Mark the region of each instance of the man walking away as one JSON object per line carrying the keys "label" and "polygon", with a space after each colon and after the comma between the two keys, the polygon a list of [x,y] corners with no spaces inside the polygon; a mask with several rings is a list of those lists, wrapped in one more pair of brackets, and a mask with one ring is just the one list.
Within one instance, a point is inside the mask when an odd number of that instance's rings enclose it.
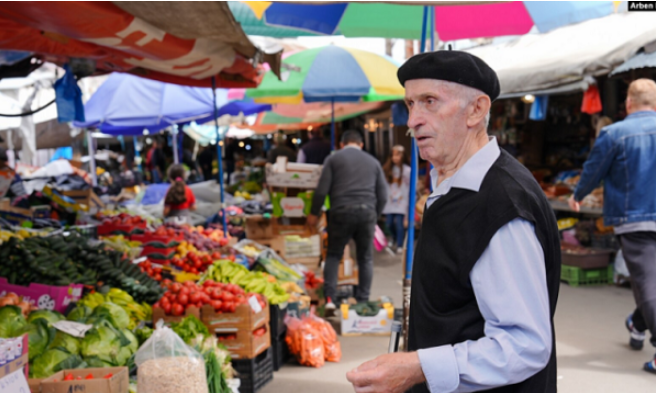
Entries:
{"label": "man walking away", "polygon": [[313,129],[311,132],[311,139],[305,144],[301,148],[298,154],[297,163],[303,163],[322,165],[331,152],[331,147],[329,143],[323,139],[322,133],[322,129]]}
{"label": "man walking away", "polygon": [[[604,223],[608,226],[612,225],[619,238],[624,257],[632,279],[632,286],[637,309],[626,321],[626,326],[631,335],[630,346],[637,350],[642,349],[646,329],[651,332],[651,344],[656,347],[656,188],[653,184],[656,164],[656,82],[648,79],[638,79],[630,84],[626,100],[627,117],[622,121],[608,126],[602,129],[584,166],[579,183],[569,202],[573,210],[579,211],[581,200],[603,181],[604,185]],[[644,370],[656,374],[656,355],[644,365]]]}
{"label": "man walking away", "polygon": [[339,265],[343,255],[345,247],[351,238],[355,239],[359,272],[359,284],[355,296],[358,302],[368,301],[373,277],[373,239],[376,223],[386,204],[388,193],[386,181],[381,167],[376,159],[362,150],[363,140],[359,132],[352,130],[343,133],[341,140],[342,150],[330,156],[325,160],[320,180],[313,198],[311,213],[306,220],[310,227],[315,227],[327,194],[330,198],[331,209],[328,224],[328,247],[324,270],[324,292],[327,302],[326,309],[335,309],[333,300],[335,298]]}
{"label": "man walking away", "polygon": [[283,156],[287,157],[287,162],[296,162],[296,152],[289,147],[285,145],[286,135],[281,133],[275,134],[275,147],[269,151],[267,157],[267,161],[272,164],[276,163],[278,156]]}

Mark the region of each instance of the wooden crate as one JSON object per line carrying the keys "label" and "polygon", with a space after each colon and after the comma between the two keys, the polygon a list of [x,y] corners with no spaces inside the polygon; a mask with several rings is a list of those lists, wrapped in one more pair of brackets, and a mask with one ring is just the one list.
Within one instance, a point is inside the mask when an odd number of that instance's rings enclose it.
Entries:
{"label": "wooden crate", "polygon": [[61,194],[74,200],[78,203],[83,204],[90,208],[103,209],[105,205],[99,197],[94,193],[92,189],[85,190],[77,190],[65,191]]}
{"label": "wooden crate", "polygon": [[268,302],[266,306],[256,314],[249,304],[242,304],[236,308],[235,313],[218,313],[209,305],[205,305],[201,310],[202,321],[208,328],[212,332],[222,329],[234,329],[243,328],[247,330],[252,331],[264,325],[268,325],[270,318]]}
{"label": "wooden crate", "polygon": [[180,316],[166,315],[164,311],[161,307],[153,308],[153,325],[155,325],[160,319],[164,320],[165,324],[169,324],[173,322],[179,322],[186,317],[192,315],[201,320],[201,311],[198,307],[191,306],[186,309],[184,315]]}
{"label": "wooden crate", "polygon": [[262,336],[258,337],[253,335],[253,330],[249,330],[244,328],[227,328],[217,329],[213,333],[218,335],[220,337],[221,334],[236,334],[236,339],[221,341],[219,342],[224,345],[233,359],[252,359],[270,348],[271,344],[271,338],[268,324],[265,324],[261,327],[266,329],[266,333]]}

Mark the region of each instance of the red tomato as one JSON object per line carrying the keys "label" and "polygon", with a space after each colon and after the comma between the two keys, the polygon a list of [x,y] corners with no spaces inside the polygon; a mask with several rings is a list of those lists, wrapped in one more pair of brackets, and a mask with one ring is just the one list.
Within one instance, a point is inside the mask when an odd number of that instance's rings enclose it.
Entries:
{"label": "red tomato", "polygon": [[201,293],[197,292],[192,292],[189,297],[190,302],[195,303],[197,303],[201,301]]}
{"label": "red tomato", "polygon": [[157,274],[153,277],[155,281],[161,281],[162,279],[162,278],[161,274]]}
{"label": "red tomato", "polygon": [[177,299],[180,304],[184,306],[187,306],[189,303],[189,295],[181,292],[178,296]]}
{"label": "red tomato", "polygon": [[89,380],[91,379],[94,379],[93,375],[90,373],[84,378]]}
{"label": "red tomato", "polygon": [[[164,307],[168,305],[170,306],[170,299],[165,295],[162,299],[161,298],[159,303],[160,303],[162,307]],[[167,295],[169,294],[168,292]]]}
{"label": "red tomato", "polygon": [[196,303],[195,306],[200,309],[201,307],[202,309],[203,303],[200,301]]}
{"label": "red tomato", "polygon": [[212,300],[210,304],[215,310],[216,312],[221,311],[223,303],[219,300]]}
{"label": "red tomato", "polygon": [[218,289],[214,288],[210,293],[211,298],[215,300],[222,300],[222,292]]}
{"label": "red tomato", "polygon": [[189,288],[187,287],[182,287],[179,292],[179,294],[184,294],[188,296],[190,292]]}
{"label": "red tomato", "polygon": [[73,375],[69,373],[70,374],[65,375],[64,380],[65,381],[69,381],[74,380],[74,379]]}
{"label": "red tomato", "polygon": [[161,306],[160,307],[160,302],[157,302],[151,307],[156,308],[160,308]]}
{"label": "red tomato", "polygon": [[177,293],[181,290],[182,286],[182,285],[178,283],[175,283],[171,285],[170,289],[172,293]]}
{"label": "red tomato", "polygon": [[170,303],[169,304],[163,305],[162,308],[166,315],[170,315],[171,311],[171,307],[172,307]]}
{"label": "red tomato", "polygon": [[190,272],[194,274],[198,274],[199,273],[198,269],[194,268],[190,269]]}
{"label": "red tomato", "polygon": [[175,316],[179,316],[183,315],[184,311],[184,307],[180,304],[176,303],[173,303],[172,308],[172,314]]}
{"label": "red tomato", "polygon": [[227,301],[231,301],[235,299],[235,296],[230,292],[224,292],[223,296],[223,300]]}
{"label": "red tomato", "polygon": [[216,284],[215,283],[213,280],[209,279],[207,280],[202,284],[204,288],[205,287],[210,287]]}

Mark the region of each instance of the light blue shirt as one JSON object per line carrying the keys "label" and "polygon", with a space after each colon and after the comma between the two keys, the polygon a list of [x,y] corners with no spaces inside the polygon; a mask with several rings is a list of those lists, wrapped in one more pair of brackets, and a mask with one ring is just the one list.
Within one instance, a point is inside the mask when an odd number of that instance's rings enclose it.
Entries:
{"label": "light blue shirt", "polygon": [[[455,344],[417,350],[429,390],[433,393],[472,392],[520,383],[545,368],[551,356],[552,346],[551,322],[544,253],[535,233],[534,224],[518,217],[498,230],[470,273],[470,279],[480,311],[485,320],[484,337]],[[434,168],[431,172],[434,191],[427,200],[427,207],[454,188],[461,188],[478,192],[485,176],[501,153],[495,138],[490,138],[490,142],[469,159],[454,175],[437,185],[437,173]]]}

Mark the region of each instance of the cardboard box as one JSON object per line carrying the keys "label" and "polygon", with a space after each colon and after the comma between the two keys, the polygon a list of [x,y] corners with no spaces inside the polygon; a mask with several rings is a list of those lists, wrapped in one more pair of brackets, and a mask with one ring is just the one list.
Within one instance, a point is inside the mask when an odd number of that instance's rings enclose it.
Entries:
{"label": "cardboard box", "polygon": [[290,265],[300,264],[307,268],[307,269],[316,273],[321,270],[321,262],[319,257],[310,257],[308,258],[286,258],[286,262]]}
{"label": "cardboard box", "polygon": [[[129,376],[127,367],[114,367],[110,368],[94,368],[63,370],[45,379],[41,383],[41,393],[73,393],[77,392],[94,393],[126,393],[129,388]],[[79,375],[83,378],[90,374],[94,375],[94,379],[86,380],[87,379],[68,381],[63,381],[64,375],[72,374],[76,379]],[[114,375],[110,378],[105,380],[104,376],[110,373]],[[53,381],[58,380],[58,382]]]}
{"label": "cardboard box", "polygon": [[266,177],[266,183],[271,187],[295,188],[308,189],[315,189],[321,176],[322,166],[318,165],[288,163],[283,170],[285,172],[276,171],[277,168],[270,164],[266,165],[265,173]]}
{"label": "cardboard box", "polygon": [[256,314],[250,304],[241,304],[236,309],[234,313],[218,313],[209,305],[204,305],[201,311],[202,321],[208,328],[212,332],[220,332],[226,329],[238,329],[242,328],[249,331],[252,331],[264,325],[267,325],[270,319],[270,313],[268,304]]}
{"label": "cardboard box", "polygon": [[[0,378],[4,377],[27,366],[28,364],[28,354],[25,352],[22,356],[0,367]],[[25,369],[25,374],[27,379],[27,369]]]}
{"label": "cardboard box", "polygon": [[190,306],[185,310],[185,314],[181,316],[166,315],[163,309],[159,307],[157,308],[153,308],[153,312],[152,316],[153,320],[153,325],[156,325],[160,319],[164,320],[165,324],[169,324],[172,322],[179,322],[186,317],[192,315],[201,320],[201,310],[194,306]]}
{"label": "cardboard box", "polygon": [[235,334],[236,338],[235,339],[220,341],[230,353],[231,357],[234,359],[252,359],[271,347],[271,338],[268,324],[264,324],[262,327],[266,329],[266,333],[263,335],[258,337],[253,335],[253,331],[242,328],[231,328],[222,329],[218,332],[216,332],[219,336],[222,334]]}
{"label": "cardboard box", "polygon": [[31,304],[35,305],[40,309],[44,309],[57,311],[61,313],[65,312],[69,304],[80,300],[82,296],[83,285],[79,284],[72,284],[68,286],[52,286],[33,283],[26,287],[17,285],[9,284],[6,278],[0,277],[0,296],[4,296],[9,292],[13,292],[22,297]]}
{"label": "cardboard box", "polygon": [[274,237],[273,226],[273,220],[269,218],[265,218],[261,215],[254,215],[250,216],[246,216],[245,221],[245,229],[246,237],[252,240],[265,239],[269,239]]}
{"label": "cardboard box", "polygon": [[282,258],[285,259],[286,255],[285,254],[285,238],[283,237],[277,236],[272,238],[266,239],[257,239],[257,242],[262,245],[271,249]]}
{"label": "cardboard box", "polygon": [[321,236],[317,234],[309,236],[287,236],[283,238],[286,257],[291,258],[321,257]]}
{"label": "cardboard box", "polygon": [[344,257],[340,263],[338,271],[338,285],[358,285],[359,281],[359,275],[357,261],[353,259],[345,253]]}
{"label": "cardboard box", "polygon": [[342,304],[340,308],[340,320],[341,330],[340,334],[344,336],[353,335],[386,335],[390,334],[392,323],[394,319],[394,307],[389,303],[385,303],[376,316],[359,316],[355,311],[350,309],[348,304]]}
{"label": "cardboard box", "polygon": [[92,189],[85,190],[77,190],[63,191],[62,195],[66,196],[74,200],[79,204],[85,205],[89,208],[103,209],[105,205],[99,197],[94,193]]}
{"label": "cardboard box", "polygon": [[31,393],[41,393],[41,385],[42,381],[46,378],[41,378],[37,379],[28,379],[28,384]]}

